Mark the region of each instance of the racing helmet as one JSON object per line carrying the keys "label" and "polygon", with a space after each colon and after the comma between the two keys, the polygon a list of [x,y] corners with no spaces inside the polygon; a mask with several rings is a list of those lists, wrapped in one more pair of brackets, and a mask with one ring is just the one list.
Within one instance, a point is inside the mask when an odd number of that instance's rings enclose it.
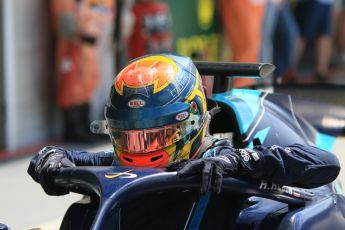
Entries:
{"label": "racing helmet", "polygon": [[209,116],[207,111],[206,100],[202,85],[201,78],[195,66],[190,58],[176,55],[166,54],[162,55],[147,55],[133,60],[115,77],[105,109],[106,125],[115,151],[115,159],[118,165],[137,167],[166,167],[170,162],[187,158],[195,158],[200,155],[199,151],[204,139],[209,120]]}

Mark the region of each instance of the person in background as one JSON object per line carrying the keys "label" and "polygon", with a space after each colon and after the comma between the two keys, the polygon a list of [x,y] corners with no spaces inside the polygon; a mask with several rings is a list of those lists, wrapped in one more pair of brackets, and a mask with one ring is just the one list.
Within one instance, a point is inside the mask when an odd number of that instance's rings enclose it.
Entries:
{"label": "person in background", "polygon": [[116,55],[114,55],[116,45],[117,45],[113,39],[113,35],[116,24],[116,20],[115,16],[118,14],[117,3],[120,0],[109,0],[109,6],[100,11],[103,13],[99,16],[102,18],[102,22],[100,25],[100,34],[98,38],[99,62],[99,72],[100,78],[99,83],[91,99],[90,106],[90,120],[100,120],[103,116],[102,109],[106,103],[107,92],[108,86],[113,80],[114,73],[116,72]]}
{"label": "person in background", "polygon": [[116,0],[116,8],[117,12],[114,20],[113,43],[115,47],[115,56],[114,54],[116,60],[115,65],[115,72],[117,72],[123,68],[128,62],[128,40],[131,35],[133,28],[134,21],[134,17],[132,12],[132,8],[135,0]]}
{"label": "person in background", "polygon": [[[259,62],[262,34],[263,23],[265,12],[265,0],[220,0],[220,11],[226,42],[231,47],[232,56],[231,61],[238,62]],[[233,87],[237,88],[242,87],[247,87],[253,85],[256,81],[252,79],[234,79],[233,83]]]}
{"label": "person in background", "polygon": [[273,43],[274,33],[277,27],[278,19],[278,17],[283,5],[284,0],[267,0],[266,3],[265,10],[265,14],[263,22],[262,41],[260,52],[260,62],[271,63],[273,63]]}
{"label": "person in background", "polygon": [[89,108],[90,102],[99,83],[99,51],[98,40],[101,33],[102,25],[109,12],[113,10],[114,4],[112,0],[99,1],[97,0],[52,0],[51,5],[53,20],[53,26],[56,36],[56,64],[57,86],[57,106],[61,109],[63,116],[63,141],[81,142],[93,140],[90,136],[89,125]]}
{"label": "person in background", "polygon": [[293,14],[289,1],[285,0],[285,1],[282,5],[278,15],[276,29],[275,27],[273,42],[273,62],[276,67],[274,75],[274,79],[275,83],[283,83],[281,79],[289,79],[288,76],[293,74],[293,59],[295,55],[297,47],[296,43],[299,36],[299,29],[294,15]]}
{"label": "person in background", "polygon": [[[275,64],[273,58],[274,43],[273,43],[275,31],[277,28],[278,18],[283,5],[283,0],[267,0],[265,7],[265,14],[263,22],[262,40],[260,50],[260,57],[259,61],[263,63],[271,63]],[[273,84],[273,73],[270,77],[263,79],[257,80],[258,84],[266,86],[269,86]]]}
{"label": "person in background", "polygon": [[279,82],[283,75],[287,75],[292,67],[292,58],[296,49],[296,43],[299,33],[297,23],[289,5],[289,1],[285,0],[267,0],[266,4],[265,19],[264,18],[262,45],[260,55],[260,61],[264,63],[272,63],[277,67],[273,75],[273,79],[266,79],[260,80],[265,84],[275,83]]}
{"label": "person in background", "polygon": [[320,81],[326,81],[329,77],[329,67],[332,51],[332,36],[333,30],[332,26],[333,16],[333,6],[336,0],[299,0],[296,6],[295,13],[300,31],[300,37],[297,44],[296,55],[294,58],[293,68],[295,72],[290,79],[284,80],[287,82],[295,81],[295,78],[301,78],[301,74],[297,71],[299,63],[304,52],[308,42],[314,42],[316,64],[315,74],[315,80]]}
{"label": "person in background", "polygon": [[341,67],[345,64],[345,1],[343,0],[338,0],[336,1],[335,16],[335,30],[334,47],[334,51],[335,61],[336,67],[340,69],[338,70],[345,69]]}
{"label": "person in background", "polygon": [[158,0],[137,0],[133,5],[131,10],[133,18],[133,25],[128,39],[128,43],[127,47],[128,51],[128,57],[130,60],[141,56],[147,54],[167,52],[172,52],[172,19],[168,5],[162,1]]}

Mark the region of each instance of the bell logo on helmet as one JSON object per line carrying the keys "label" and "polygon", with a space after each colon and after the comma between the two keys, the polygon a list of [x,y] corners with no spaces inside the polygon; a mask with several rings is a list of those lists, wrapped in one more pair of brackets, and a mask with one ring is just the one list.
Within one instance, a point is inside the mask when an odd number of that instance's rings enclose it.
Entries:
{"label": "bell logo on helmet", "polygon": [[124,86],[131,88],[140,88],[147,87],[153,85],[153,93],[156,93],[162,90],[168,85],[172,82],[175,77],[178,70],[177,64],[171,59],[167,57],[161,56],[151,56],[139,60],[132,63],[121,71],[115,79],[114,85],[117,92],[121,95],[123,95]]}
{"label": "bell logo on helmet", "polygon": [[140,108],[145,106],[146,102],[144,100],[138,99],[132,99],[134,100],[130,100],[128,103],[128,106],[131,108]]}
{"label": "bell logo on helmet", "polygon": [[176,120],[178,121],[182,121],[188,118],[189,114],[188,112],[182,112],[176,115]]}

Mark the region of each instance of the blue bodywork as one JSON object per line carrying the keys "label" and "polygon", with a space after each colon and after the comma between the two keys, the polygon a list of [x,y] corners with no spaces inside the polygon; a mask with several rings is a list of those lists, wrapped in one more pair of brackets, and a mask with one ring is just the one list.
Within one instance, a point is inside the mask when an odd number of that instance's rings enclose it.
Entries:
{"label": "blue bodywork", "polygon": [[[236,144],[242,147],[254,147],[256,138],[262,144],[266,146],[276,145],[285,146],[297,143],[313,145],[325,150],[332,151],[333,146],[338,136],[342,135],[344,130],[345,110],[343,107],[316,102],[288,95],[274,94],[255,90],[241,89],[234,89],[231,91],[212,95],[212,99],[220,104],[225,113],[230,110],[233,112],[227,114],[238,124],[237,129],[231,129],[230,131],[240,136],[241,143]],[[344,214],[344,199],[338,180],[331,185],[314,190],[313,192],[319,195],[318,201],[309,207],[300,208],[287,214],[273,229],[277,228],[282,229],[345,229]],[[243,210],[239,216],[237,225],[238,229],[246,229],[269,228],[269,226],[262,227],[264,219],[268,216],[287,208],[282,203],[257,197],[250,198],[255,200],[255,205]]]}
{"label": "blue bodywork", "polygon": [[[287,95],[272,94],[255,90],[234,89],[230,92],[214,94],[211,99],[217,102],[222,109],[223,114],[227,119],[217,119],[217,114],[210,126],[210,130],[230,132],[237,138],[236,145],[246,147],[254,146],[256,138],[263,145],[271,145],[276,144],[284,146],[295,143],[316,145],[326,150],[331,150],[336,139],[342,132],[345,119],[345,112],[344,108],[331,105],[323,105]],[[344,197],[341,193],[340,185],[336,182],[316,189],[304,190],[296,188],[282,187],[267,182],[236,178],[224,178],[222,193],[242,194],[250,204],[241,211],[234,226],[235,229],[345,229],[345,202]],[[72,191],[99,197],[99,204],[91,229],[121,229],[119,213],[122,208],[139,198],[166,191],[197,191],[201,185],[198,178],[179,179],[175,173],[168,173],[160,169],[140,169],[121,167],[78,167],[66,169],[56,178],[56,183],[62,186],[68,186]],[[210,195],[198,198],[195,206],[197,211],[191,217],[188,229],[197,229],[202,218],[207,218],[205,211],[210,199]],[[65,217],[65,222],[69,220],[73,204]]]}
{"label": "blue bodywork", "polygon": [[[344,229],[345,223],[345,201],[343,196],[334,192],[332,186],[325,186],[311,190],[304,190],[285,186],[281,187],[264,181],[244,180],[240,178],[229,177],[224,179],[221,193],[240,194],[248,199],[251,205],[241,211],[235,223],[234,229]],[[158,169],[137,169],[122,167],[78,167],[64,169],[55,181],[58,185],[70,187],[72,191],[92,196],[100,197],[98,209],[93,217],[93,223],[91,229],[121,229],[119,214],[123,207],[140,198],[169,191],[184,192],[188,190],[193,191],[198,191],[200,187],[200,181],[194,177],[181,179],[173,172],[168,173]],[[200,207],[199,218],[206,218],[205,209],[209,202],[209,195],[200,197],[196,206]],[[73,215],[73,219],[83,222],[83,214],[77,213],[82,216],[77,218]],[[71,215],[66,214],[64,222],[70,222]],[[74,209],[76,204],[73,204],[67,213]],[[194,229],[192,220],[188,229]],[[198,218],[198,214],[192,216]]]}
{"label": "blue bodywork", "polygon": [[[84,203],[76,202],[68,209],[61,225],[61,229],[133,229],[124,227],[136,225],[136,229],[145,229],[145,223],[161,222],[162,226],[153,229],[224,229],[224,224],[232,220],[230,226],[235,229],[345,229],[345,203],[340,184],[336,182],[314,189],[304,189],[282,186],[268,182],[246,178],[224,177],[221,195],[209,194],[200,196],[200,177],[179,178],[175,172],[166,172],[162,169],[117,167],[76,167],[62,169],[55,179],[55,185],[68,187],[70,191],[90,196],[90,201]],[[194,62],[201,75],[213,75],[215,79],[213,89],[214,94],[210,97],[208,105],[217,104],[221,109],[220,113],[214,115],[209,127],[209,132],[214,135],[229,135],[235,147],[252,147],[257,144],[268,146],[274,145],[287,146],[293,144],[314,145],[331,152],[337,137],[344,133],[345,121],[345,108],[339,106],[324,104],[292,96],[247,89],[233,89],[227,92],[228,80],[227,76],[269,76],[274,68],[269,64],[223,63]],[[180,107],[181,112],[188,108]]]}
{"label": "blue bodywork", "polygon": [[240,134],[244,147],[253,147],[253,139],[259,139],[262,144],[267,146],[274,145],[286,146],[297,143],[314,145],[325,150],[331,151],[336,139],[344,130],[345,109],[343,107],[319,103],[289,95],[275,94],[255,90],[241,89],[234,89],[228,92],[212,95],[212,99],[221,104],[223,108],[232,110],[234,115],[229,119],[235,119],[239,129],[230,131]]}

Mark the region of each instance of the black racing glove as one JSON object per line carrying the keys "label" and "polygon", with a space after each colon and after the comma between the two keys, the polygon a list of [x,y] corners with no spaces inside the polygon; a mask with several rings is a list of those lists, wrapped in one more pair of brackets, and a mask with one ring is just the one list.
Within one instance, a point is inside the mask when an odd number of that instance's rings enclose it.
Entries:
{"label": "black racing glove", "polygon": [[229,155],[222,155],[214,157],[202,158],[195,160],[184,160],[174,163],[168,167],[168,170],[171,171],[176,168],[177,174],[180,178],[196,175],[202,175],[201,193],[204,194],[210,191],[214,192],[218,194],[221,192],[221,188],[224,174],[234,174],[237,170],[237,159]]}
{"label": "black racing glove", "polygon": [[40,183],[45,192],[49,195],[64,195],[69,193],[68,189],[64,188],[57,187],[54,183],[54,177],[59,172],[60,168],[67,167],[75,167],[75,164],[68,159],[66,152],[64,149],[49,146],[42,149],[31,161],[28,170],[29,175],[37,182]]}

